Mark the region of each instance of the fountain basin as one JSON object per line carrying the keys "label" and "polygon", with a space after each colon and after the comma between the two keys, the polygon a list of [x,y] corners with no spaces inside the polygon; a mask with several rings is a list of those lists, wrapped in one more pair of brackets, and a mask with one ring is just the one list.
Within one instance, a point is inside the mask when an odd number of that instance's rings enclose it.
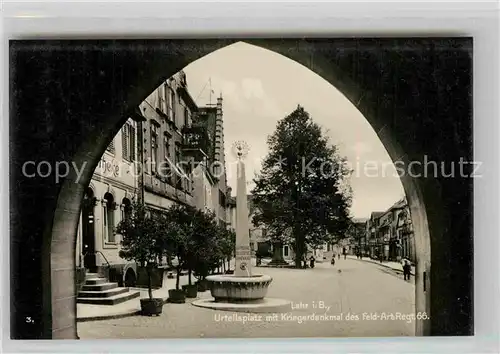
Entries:
{"label": "fountain basin", "polygon": [[240,303],[258,302],[263,299],[267,294],[268,288],[272,281],[272,277],[265,275],[240,276],[228,275],[214,275],[206,277],[212,297],[215,299],[215,302]]}

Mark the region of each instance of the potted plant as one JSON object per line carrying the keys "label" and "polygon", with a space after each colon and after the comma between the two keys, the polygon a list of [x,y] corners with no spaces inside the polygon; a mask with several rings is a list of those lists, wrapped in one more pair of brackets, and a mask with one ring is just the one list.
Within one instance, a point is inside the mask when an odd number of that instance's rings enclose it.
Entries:
{"label": "potted plant", "polygon": [[184,210],[186,212],[187,218],[183,220],[185,221],[181,227],[185,230],[186,240],[185,238],[186,243],[185,258],[185,263],[188,273],[188,284],[183,285],[182,288],[185,293],[187,298],[197,298],[198,286],[192,282],[193,271],[197,261],[198,249],[197,249],[200,245],[197,244],[197,240],[198,224],[200,220],[196,220],[199,216],[196,210],[191,207],[185,207]]}
{"label": "potted plant", "polygon": [[[219,228],[217,224],[215,215],[211,212],[193,209],[188,209],[189,219],[189,237],[188,242],[189,246],[186,255],[188,274],[188,285],[184,286],[188,297],[195,297],[197,291],[202,292],[208,290],[208,283],[206,279],[210,271],[219,260],[220,239]],[[196,284],[192,284],[191,273],[193,273],[198,280]]]}
{"label": "potted plant", "polygon": [[[189,231],[188,242],[189,246],[186,253],[186,257],[188,270],[188,285],[184,285],[187,297],[196,297],[198,290],[204,291],[208,288],[205,278],[208,274],[208,270],[216,249],[217,229],[216,217],[213,213],[192,208],[187,208],[190,222],[185,226]],[[191,275],[194,271],[201,276],[197,283],[193,285]]]}
{"label": "potted plant", "polygon": [[186,262],[187,236],[187,230],[183,226],[186,215],[183,206],[174,205],[166,212],[164,217],[162,220],[162,234],[163,246],[166,252],[173,257],[177,257],[176,274],[176,285],[175,289],[169,289],[168,292],[169,296],[167,301],[170,303],[185,303],[186,295],[180,285],[180,277],[184,266]]}
{"label": "potted plant", "polygon": [[204,261],[199,261],[196,266],[194,271],[194,275],[197,279],[196,285],[197,287],[197,291],[200,292],[204,292],[208,290],[208,284],[206,280],[207,275],[208,277],[209,271],[209,265]]}
{"label": "potted plant", "polygon": [[148,280],[148,298],[140,300],[141,306],[141,311],[143,315],[161,315],[163,306],[163,298],[153,298],[151,277],[153,270],[156,266],[156,256],[161,245],[160,233],[156,219],[147,209],[144,205],[134,200],[131,206],[132,208],[130,216],[120,221],[116,230],[122,237],[121,244],[122,248],[119,253],[120,257],[127,260],[135,262],[146,269]]}

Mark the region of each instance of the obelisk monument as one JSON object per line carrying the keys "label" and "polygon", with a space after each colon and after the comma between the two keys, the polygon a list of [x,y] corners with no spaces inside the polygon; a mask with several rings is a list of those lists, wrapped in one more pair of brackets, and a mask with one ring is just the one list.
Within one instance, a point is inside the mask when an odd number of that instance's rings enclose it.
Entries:
{"label": "obelisk monument", "polygon": [[248,145],[242,141],[238,141],[233,146],[233,151],[237,158],[237,166],[236,225],[235,270],[233,275],[221,274],[206,276],[213,299],[202,299],[191,302],[194,306],[219,310],[242,312],[254,312],[258,313],[267,312],[272,313],[288,311],[291,307],[291,302],[287,300],[266,298],[268,288],[272,281],[272,276],[260,274],[251,274],[251,258],[249,228],[249,219],[247,199],[245,168],[244,160],[248,153]]}
{"label": "obelisk monument", "polygon": [[247,144],[241,140],[232,145],[237,158],[237,180],[236,203],[236,229],[235,262],[235,269],[234,276],[249,277],[252,275],[251,270],[251,256],[249,230],[249,219],[247,197],[245,167],[244,160],[248,154],[249,148]]}

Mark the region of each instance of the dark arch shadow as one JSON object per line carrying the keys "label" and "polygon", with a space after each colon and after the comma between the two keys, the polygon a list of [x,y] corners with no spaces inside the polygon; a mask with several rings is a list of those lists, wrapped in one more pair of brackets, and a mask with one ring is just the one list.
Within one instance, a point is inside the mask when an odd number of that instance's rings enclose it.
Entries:
{"label": "dark arch shadow", "polygon": [[[35,301],[44,305],[38,311],[40,322],[39,326],[27,326],[13,318],[13,331],[19,333],[27,329],[32,337],[57,338],[76,337],[74,273],[76,232],[82,197],[94,170],[107,145],[134,109],[159,83],[198,58],[240,40],[236,39],[212,39],[203,41],[189,40],[171,40],[80,42],[17,42],[11,45],[11,58],[15,65],[13,75],[14,95],[12,109],[14,152],[13,181],[23,180],[25,195],[37,195],[42,198],[32,207],[43,206],[46,212],[38,217],[39,226],[15,228],[13,238],[17,237],[26,243],[34,241],[25,235],[33,231],[40,239],[42,268],[37,281],[43,296]],[[467,39],[407,39],[253,39],[244,41],[276,52],[307,67],[339,89],[366,117],[394,161],[422,161],[423,156],[457,162],[461,156],[471,162],[471,42]],[[415,230],[417,256],[416,309],[432,315],[430,321],[418,322],[417,334],[470,334],[472,330],[472,253],[471,212],[472,180],[464,178],[430,179],[403,176],[402,181],[410,207]],[[39,179],[28,180],[19,171],[28,157],[47,160],[54,164],[58,161],[71,161],[77,166],[84,166],[80,175],[71,169],[63,183],[55,184]],[[28,258],[14,247],[13,271],[14,293],[27,286],[20,274],[19,262]],[[19,210],[13,223],[18,224],[27,218],[20,208],[25,199],[21,196],[14,199],[14,209]],[[35,139],[43,148],[20,150],[21,143]],[[41,83],[45,83],[45,100],[32,94],[40,89]],[[32,60],[32,54],[41,45],[45,46],[39,54],[40,60]],[[30,118],[36,118],[36,124],[28,125]],[[16,316],[23,318],[23,308]],[[35,189],[41,186],[43,190],[37,193]],[[33,110],[26,108],[29,101]]]}

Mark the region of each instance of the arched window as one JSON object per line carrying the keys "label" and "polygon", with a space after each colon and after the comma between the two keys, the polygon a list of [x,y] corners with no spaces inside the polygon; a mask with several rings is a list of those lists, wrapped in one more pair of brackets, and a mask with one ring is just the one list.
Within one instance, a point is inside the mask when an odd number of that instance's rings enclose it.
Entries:
{"label": "arched window", "polygon": [[125,220],[130,218],[131,217],[132,209],[131,203],[129,199],[128,198],[124,198],[122,201],[123,208],[122,209],[122,220]]}
{"label": "arched window", "polygon": [[113,197],[109,192],[104,195],[103,212],[103,223],[104,239],[108,242],[113,243],[115,242],[114,223],[114,211],[116,208],[116,204]]}

